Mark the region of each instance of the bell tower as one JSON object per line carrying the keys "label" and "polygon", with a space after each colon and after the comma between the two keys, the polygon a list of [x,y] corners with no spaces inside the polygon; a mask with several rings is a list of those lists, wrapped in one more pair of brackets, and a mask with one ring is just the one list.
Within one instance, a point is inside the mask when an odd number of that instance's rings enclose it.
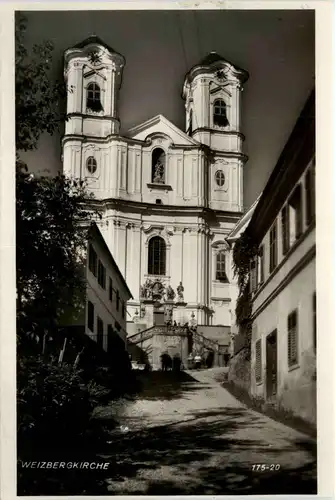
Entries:
{"label": "bell tower", "polygon": [[[66,50],[64,56],[64,76],[67,87],[67,120],[65,126],[65,134],[63,140],[63,165],[64,173],[77,177],[81,177],[82,171],[82,146],[84,139],[86,144],[91,143],[92,148],[99,153],[97,142],[110,136],[119,134],[120,126],[118,104],[123,70],[125,63],[124,57],[116,52],[98,37],[94,35],[73,47]],[[94,173],[96,158],[92,155],[88,166],[92,174]]]}
{"label": "bell tower", "polygon": [[231,64],[215,52],[211,52],[198,64],[191,69],[185,78],[183,90],[183,97],[186,101],[186,131],[195,139],[213,149],[224,150],[233,141],[228,141],[226,137],[237,139],[241,132],[241,99],[242,85],[249,77],[247,72]]}
{"label": "bell tower", "polygon": [[207,159],[208,193],[207,193],[209,205],[213,210],[243,211],[243,175],[242,168],[247,159],[242,150],[244,137],[241,131],[241,101],[242,85],[249,77],[248,73],[227,61],[221,56],[215,52],[211,52],[198,64],[191,68],[185,78],[182,95],[185,100],[186,120],[186,132],[193,138],[207,147],[210,152],[210,159]]}

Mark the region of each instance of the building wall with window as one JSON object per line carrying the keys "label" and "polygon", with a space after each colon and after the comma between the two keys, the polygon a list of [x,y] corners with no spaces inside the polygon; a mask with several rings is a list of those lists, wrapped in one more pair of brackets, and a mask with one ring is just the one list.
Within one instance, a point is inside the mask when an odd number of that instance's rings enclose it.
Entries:
{"label": "building wall with window", "polygon": [[125,347],[127,337],[126,326],[127,318],[126,305],[128,300],[132,297],[131,293],[108,248],[97,226],[94,224],[91,229],[91,236],[88,246],[86,264],[86,310],[85,333],[101,345],[100,346],[107,352],[111,347],[111,343],[117,343],[116,335],[121,339]]}
{"label": "building wall with window", "polygon": [[242,85],[248,78],[247,72],[234,66],[216,53],[212,53],[191,69],[185,77],[182,94],[185,101],[186,131],[181,130],[161,115],[149,119],[121,136],[118,105],[125,59],[96,37],[91,37],[65,52],[65,77],[69,90],[67,104],[67,118],[62,146],[64,173],[86,180],[88,189],[94,196],[102,211],[101,230],[104,239],[118,266],[134,295],[134,299],[127,302],[130,318],[140,319],[139,323],[150,326],[151,317],[146,314],[140,299],[140,291],[147,279],[162,281],[165,287],[170,285],[175,291],[181,281],[184,288],[183,299],[186,305],[177,320],[186,323],[194,312],[198,324],[231,326],[237,287],[232,269],[231,247],[227,239],[243,213],[243,167],[248,158],[243,153],[243,135],[241,131],[241,105]]}
{"label": "building wall with window", "polygon": [[253,395],[260,396],[291,411],[297,415],[311,422],[316,421],[316,315],[315,228],[315,144],[314,93],[306,105],[265,189],[249,225],[248,229],[259,247],[259,254],[252,264],[250,271],[250,282],[252,297],[251,391]]}

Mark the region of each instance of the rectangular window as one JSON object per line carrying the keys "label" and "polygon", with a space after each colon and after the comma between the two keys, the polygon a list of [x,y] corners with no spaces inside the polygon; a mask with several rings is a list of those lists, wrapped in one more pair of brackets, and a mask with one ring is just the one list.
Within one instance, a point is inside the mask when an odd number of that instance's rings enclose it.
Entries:
{"label": "rectangular window", "polygon": [[262,377],[262,368],[261,349],[261,339],[260,339],[256,341],[255,348],[255,378],[257,383],[261,381]]}
{"label": "rectangular window", "polygon": [[264,281],[264,245],[263,245],[259,248],[258,259],[258,278],[259,284],[262,284]]}
{"label": "rectangular window", "polygon": [[298,314],[296,309],[288,317],[288,366],[290,367],[298,363]]}
{"label": "rectangular window", "polygon": [[109,278],[109,299],[112,303],[113,299],[113,282],[111,278]]}
{"label": "rectangular window", "polygon": [[299,238],[302,233],[303,222],[302,217],[302,196],[301,185],[299,184],[292,195],[289,200],[289,210],[290,242],[290,246]]}
{"label": "rectangular window", "polygon": [[250,264],[250,283],[251,293],[255,292],[257,289],[257,259],[255,258],[253,258]]}
{"label": "rectangular window", "polygon": [[315,164],[307,172],[305,178],[305,211],[306,225],[309,226],[312,222],[315,216]]}
{"label": "rectangular window", "polygon": [[290,247],[290,233],[289,214],[289,210],[288,205],[285,205],[281,212],[282,234],[282,252],[284,256],[288,251]]}
{"label": "rectangular window", "polygon": [[104,289],[106,288],[106,272],[105,268],[100,260],[99,259],[98,268],[98,282],[100,286]]}
{"label": "rectangular window", "polygon": [[274,270],[277,265],[278,256],[277,255],[277,222],[276,220],[270,231],[270,256],[269,269],[270,273]]}
{"label": "rectangular window", "polygon": [[316,292],[314,292],[313,297],[313,338],[314,350],[316,353],[317,345],[317,320],[316,301]]}
{"label": "rectangular window", "polygon": [[87,325],[90,331],[93,332],[94,332],[94,306],[92,302],[88,301],[87,306]]}
{"label": "rectangular window", "polygon": [[109,324],[107,328],[107,351],[109,354],[113,351],[114,339],[114,332],[113,328],[111,324]]}
{"label": "rectangular window", "polygon": [[90,243],[89,248],[89,269],[95,277],[96,275],[97,277],[97,254],[94,249],[92,245]]}
{"label": "rectangular window", "polygon": [[100,348],[103,348],[103,339],[104,327],[102,319],[98,317],[97,320],[97,343]]}
{"label": "rectangular window", "polygon": [[119,292],[117,289],[116,294],[116,308],[117,312],[119,310],[120,300]]}
{"label": "rectangular window", "polygon": [[228,282],[228,281],[226,273],[226,263],[225,256],[224,252],[221,251],[220,250],[216,256],[216,280],[222,282]]}
{"label": "rectangular window", "polygon": [[122,316],[123,320],[125,318],[126,310],[125,302],[123,300],[122,303]]}

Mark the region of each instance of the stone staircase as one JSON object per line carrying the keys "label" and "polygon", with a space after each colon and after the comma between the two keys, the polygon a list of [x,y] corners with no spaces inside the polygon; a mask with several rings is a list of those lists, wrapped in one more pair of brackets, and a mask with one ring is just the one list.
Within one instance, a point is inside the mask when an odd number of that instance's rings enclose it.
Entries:
{"label": "stone staircase", "polygon": [[221,345],[216,341],[208,338],[194,329],[190,329],[189,327],[173,326],[161,325],[163,326],[153,326],[147,329],[132,335],[127,338],[128,346],[128,350],[132,357],[132,360],[141,363],[149,362],[149,364],[152,364],[152,353],[153,349],[151,341],[154,335],[189,337],[191,336],[192,340],[192,346],[193,350],[202,351],[213,351],[218,360],[219,356],[225,354],[227,347]]}
{"label": "stone staircase", "polygon": [[128,343],[134,344],[136,345],[149,339],[152,338],[154,333],[155,328],[154,326],[147,329],[132,335],[128,337],[127,338]]}

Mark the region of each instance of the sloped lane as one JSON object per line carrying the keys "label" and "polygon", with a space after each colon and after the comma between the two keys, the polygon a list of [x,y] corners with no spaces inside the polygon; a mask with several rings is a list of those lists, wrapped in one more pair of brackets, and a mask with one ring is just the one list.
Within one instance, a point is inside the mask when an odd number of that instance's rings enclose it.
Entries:
{"label": "sloped lane", "polygon": [[111,456],[108,452],[103,456],[112,460],[114,474],[105,481],[109,492],[115,494],[217,494],[234,493],[273,494],[316,493],[314,443],[310,438],[251,410],[247,409],[216,382],[205,372],[189,372],[189,376],[195,377],[174,397],[164,398],[162,392],[160,398],[142,396],[129,405],[123,417],[129,430],[119,439],[111,443]]}

